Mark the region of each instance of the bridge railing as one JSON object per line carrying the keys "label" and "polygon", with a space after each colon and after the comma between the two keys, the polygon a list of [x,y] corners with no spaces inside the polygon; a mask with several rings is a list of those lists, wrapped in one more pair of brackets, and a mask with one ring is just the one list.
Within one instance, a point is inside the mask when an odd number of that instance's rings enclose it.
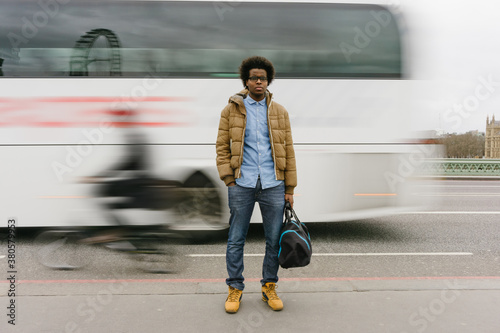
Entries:
{"label": "bridge railing", "polygon": [[418,169],[418,174],[424,176],[434,176],[451,177],[455,176],[460,177],[500,177],[500,160],[488,159],[425,159]]}

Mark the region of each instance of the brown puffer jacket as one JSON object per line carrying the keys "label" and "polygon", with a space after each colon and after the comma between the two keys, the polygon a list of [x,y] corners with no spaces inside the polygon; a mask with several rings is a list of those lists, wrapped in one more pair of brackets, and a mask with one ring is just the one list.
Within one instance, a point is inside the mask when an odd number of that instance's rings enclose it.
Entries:
{"label": "brown puffer jacket", "polygon": [[[235,181],[235,178],[240,178],[241,168],[243,157],[243,152],[246,122],[246,111],[243,100],[249,92],[245,89],[230,98],[228,104],[222,111],[220,121],[216,146],[217,157],[216,161],[220,178],[224,181],[226,185]],[[268,111],[268,126],[270,135],[271,147],[275,168],[276,180],[285,180],[285,193],[292,195],[297,184],[296,163],[288,111],[282,106],[272,100],[272,93],[266,92]]]}

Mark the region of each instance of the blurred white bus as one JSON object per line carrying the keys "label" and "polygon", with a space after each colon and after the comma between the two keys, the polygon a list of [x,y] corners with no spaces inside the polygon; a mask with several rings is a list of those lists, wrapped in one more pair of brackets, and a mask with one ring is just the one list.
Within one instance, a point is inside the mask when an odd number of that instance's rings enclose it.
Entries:
{"label": "blurred white bus", "polygon": [[[19,1],[1,1],[2,24],[0,38],[0,217],[17,217],[19,226],[65,226],[71,224],[75,215],[88,211],[86,225],[104,225],[110,223],[97,214],[93,215],[82,199],[92,195],[92,184],[80,185],[77,180],[110,168],[124,155],[123,124],[112,117],[113,112],[128,110],[139,114],[134,124],[146,139],[149,156],[148,166],[155,177],[187,182],[189,186],[219,189],[216,196],[201,197],[190,208],[201,213],[185,227],[190,228],[225,228],[228,224],[227,193],[223,182],[218,179],[215,163],[215,143],[220,113],[231,95],[242,89],[237,67],[245,57],[263,55],[274,63],[277,74],[269,89],[290,114],[297,160],[298,176],[295,205],[302,219],[309,222],[341,221],[375,217],[411,209],[420,203],[414,193],[414,171],[421,157],[431,151],[416,145],[410,129],[413,103],[402,34],[398,26],[399,17],[388,8],[373,4],[287,1],[260,2],[256,1],[81,1],[53,0]],[[208,210],[210,222],[202,217]],[[259,222],[260,214],[254,214],[255,222]]]}

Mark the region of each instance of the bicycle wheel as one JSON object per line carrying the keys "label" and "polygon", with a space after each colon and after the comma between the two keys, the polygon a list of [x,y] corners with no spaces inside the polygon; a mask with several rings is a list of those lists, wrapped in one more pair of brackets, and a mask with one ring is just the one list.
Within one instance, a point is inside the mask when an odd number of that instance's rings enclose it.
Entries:
{"label": "bicycle wheel", "polygon": [[36,254],[38,261],[43,265],[52,269],[63,270],[73,270],[81,268],[87,265],[92,258],[86,245],[79,243],[85,237],[82,232],[73,230],[52,230],[40,233],[36,238],[35,241],[40,247]]}

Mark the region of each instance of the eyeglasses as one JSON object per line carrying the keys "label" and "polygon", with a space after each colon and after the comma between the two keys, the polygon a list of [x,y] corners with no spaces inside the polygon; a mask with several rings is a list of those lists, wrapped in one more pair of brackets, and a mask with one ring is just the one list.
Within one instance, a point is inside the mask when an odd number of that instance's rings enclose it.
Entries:
{"label": "eyeglasses", "polygon": [[268,79],[268,78],[264,76],[262,77],[255,76],[251,76],[250,78],[249,76],[249,80],[255,82],[259,80],[262,82],[269,80]]}

